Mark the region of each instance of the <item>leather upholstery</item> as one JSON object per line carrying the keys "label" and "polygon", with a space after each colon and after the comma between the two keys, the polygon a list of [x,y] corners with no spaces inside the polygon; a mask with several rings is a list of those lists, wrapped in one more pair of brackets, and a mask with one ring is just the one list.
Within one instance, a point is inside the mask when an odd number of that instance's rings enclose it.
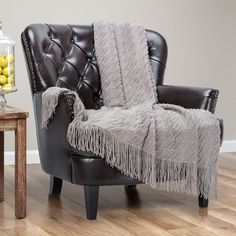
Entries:
{"label": "leather upholstery", "polygon": [[42,167],[45,172],[56,177],[72,182],[71,178],[72,174],[71,158],[70,156],[69,145],[66,138],[67,130],[69,124],[71,120],[68,111],[68,105],[65,99],[66,95],[62,93],[59,97],[58,104],[55,114],[49,125],[47,130],[40,128],[41,120],[41,115],[42,93],[35,93],[33,98],[35,118],[36,123],[37,139],[40,161]]}
{"label": "leather upholstery", "polygon": [[120,171],[115,168],[112,168],[105,163],[104,161],[99,158],[92,159],[90,158],[78,158],[78,156],[72,156],[72,182],[76,184],[89,185],[97,185],[99,182],[99,185],[120,185],[118,184],[126,185],[142,183],[140,181],[124,175],[120,173]]}
{"label": "leather upholstery", "polygon": [[[114,168],[107,166],[104,161],[91,153],[87,153],[76,150],[70,147],[66,138],[67,127],[73,118],[73,114],[72,109],[75,96],[68,92],[60,95],[59,100],[54,119],[51,120],[47,130],[40,129],[41,119],[41,93],[51,86],[62,86],[78,92],[87,109],[98,109],[102,104],[99,70],[94,49],[93,30],[92,26],[32,24],[28,26],[22,34],[22,43],[25,54],[33,98],[38,144],[41,163],[43,170],[49,174],[76,184],[97,185],[122,184],[137,184],[137,180],[123,175]],[[170,103],[183,106],[189,108],[201,108],[214,112],[218,94],[217,90],[211,89],[170,86],[162,85],[167,57],[167,45],[165,40],[160,34],[147,29],[149,55],[152,66],[153,73],[159,96],[159,101],[163,103]]]}
{"label": "leather upholstery", "polygon": [[193,87],[175,86],[165,85],[161,85],[157,87],[157,91],[160,104],[161,103],[166,103],[178,105],[182,106],[186,108],[199,108],[207,110],[213,113],[215,112],[215,108],[219,92],[218,90],[214,89],[207,88]]}
{"label": "leather upholstery", "polygon": [[[26,28],[22,35],[23,45],[26,52],[26,58],[28,63],[31,80],[31,88],[33,93],[37,92],[41,92],[52,86],[56,86],[65,87],[77,92],[87,109],[96,109],[102,106],[100,76],[94,47],[93,30],[92,26],[64,25],[33,24]],[[154,76],[157,85],[162,84],[167,56],[167,46],[164,38],[159,34],[151,30],[147,30],[148,44],[148,48]]]}

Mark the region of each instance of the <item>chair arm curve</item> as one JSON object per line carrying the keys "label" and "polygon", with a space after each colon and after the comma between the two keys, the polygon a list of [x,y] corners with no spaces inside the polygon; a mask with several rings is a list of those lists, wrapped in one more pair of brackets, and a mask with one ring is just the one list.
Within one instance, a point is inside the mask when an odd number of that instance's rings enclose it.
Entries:
{"label": "chair arm curve", "polygon": [[159,85],[157,88],[158,98],[160,103],[166,103],[178,105],[187,108],[195,108],[207,110],[213,113],[215,112],[215,109],[219,92],[218,90],[210,88],[192,87],[183,86],[165,85]]}
{"label": "chair arm curve", "polygon": [[54,116],[50,120],[47,129],[41,128],[41,122],[42,118],[41,115],[42,97],[42,93],[35,93],[33,96],[34,107],[35,117],[36,129],[38,144],[39,154],[41,162],[42,167],[46,173],[66,180],[71,181],[71,162],[70,157],[69,144],[67,138],[67,130],[69,125],[73,118],[73,110],[74,96],[71,92],[67,92],[59,95],[58,104]]}

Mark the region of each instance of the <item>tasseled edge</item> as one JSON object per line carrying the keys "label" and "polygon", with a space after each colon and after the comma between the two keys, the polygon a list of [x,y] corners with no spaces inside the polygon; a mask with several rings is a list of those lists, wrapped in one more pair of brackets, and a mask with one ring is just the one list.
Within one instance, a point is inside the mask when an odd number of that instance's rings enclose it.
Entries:
{"label": "tasseled edge", "polygon": [[155,156],[129,144],[125,143],[108,131],[96,126],[89,124],[83,124],[79,119],[75,119],[69,126],[67,136],[68,141],[73,147],[83,151],[87,151],[92,152],[104,159],[111,167],[115,167],[121,171],[124,174],[148,184],[153,188],[157,188],[158,190],[179,192],[196,195],[201,193],[205,197],[216,197],[216,170],[209,170],[208,168],[202,169],[203,168],[198,169],[196,163],[180,162],[174,160],[158,159]]}
{"label": "tasseled edge", "polygon": [[69,92],[74,94],[75,98],[73,108],[73,112],[75,117],[81,120],[86,120],[87,118],[86,111],[84,106],[77,93],[68,89],[64,88],[56,87],[49,87],[42,95],[42,112],[41,110],[42,117],[41,128],[43,128],[47,129],[50,120],[55,112],[56,108],[58,104],[59,95],[63,93],[64,92]]}
{"label": "tasseled edge", "polygon": [[41,113],[42,115],[41,128],[43,128],[47,129],[50,118],[52,117],[55,112],[58,101],[59,96],[62,92],[69,91],[69,90],[65,88],[55,87],[49,87],[42,95],[42,108]]}
{"label": "tasseled edge", "polygon": [[202,195],[205,199],[207,198],[216,199],[217,197],[217,170],[216,168],[202,167],[198,167],[198,195],[199,193],[201,197]]}
{"label": "tasseled edge", "polygon": [[74,118],[75,118],[81,121],[86,121],[88,117],[87,118],[87,113],[85,109],[84,105],[79,97],[76,92],[74,92],[75,96],[75,99],[73,107]]}

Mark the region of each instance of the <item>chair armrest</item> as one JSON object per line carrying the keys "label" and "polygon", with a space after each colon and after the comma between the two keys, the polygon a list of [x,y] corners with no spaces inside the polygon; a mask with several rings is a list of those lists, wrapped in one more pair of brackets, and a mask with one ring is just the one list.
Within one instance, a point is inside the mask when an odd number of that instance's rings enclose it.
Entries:
{"label": "chair armrest", "polygon": [[[213,113],[215,112],[215,107],[216,105],[219,92],[218,90],[209,88],[189,87],[181,86],[159,85],[157,88],[158,98],[160,103],[166,103],[178,105],[187,108],[197,108],[207,110]],[[221,132],[220,134],[221,142],[222,144],[223,138],[223,120],[219,119],[220,128]]]}
{"label": "chair armrest", "polygon": [[[69,144],[67,140],[67,130],[69,125],[73,118],[73,110],[74,96],[71,92],[67,92],[59,95],[58,104],[53,118],[49,120],[48,128],[46,129],[41,128],[41,122],[42,118],[41,114],[42,98],[42,93],[35,93],[33,97],[35,117],[36,129],[39,153],[40,158],[42,167],[45,172],[51,174],[55,173],[55,176],[71,181],[72,180],[67,178],[70,176],[71,166],[69,147]],[[60,175],[57,174],[60,173]]]}
{"label": "chair armrest", "polygon": [[[69,92],[64,92],[60,94],[58,98],[58,105],[57,105],[55,114],[53,114],[53,116],[57,116],[61,119],[66,119],[70,122],[73,120],[74,116],[73,111],[73,107],[75,96],[73,93]],[[33,99],[34,105],[36,118],[38,118],[37,121],[38,125],[41,121],[41,116],[42,98],[42,93],[36,93],[33,95]],[[49,125],[54,122],[54,118],[51,118],[49,124]]]}
{"label": "chair armrest", "polygon": [[213,113],[215,112],[215,107],[216,105],[219,92],[218,90],[209,88],[191,87],[179,86],[163,85],[159,85],[157,88],[158,98],[160,103],[166,103],[178,105],[187,108],[193,108],[204,109],[209,111]]}

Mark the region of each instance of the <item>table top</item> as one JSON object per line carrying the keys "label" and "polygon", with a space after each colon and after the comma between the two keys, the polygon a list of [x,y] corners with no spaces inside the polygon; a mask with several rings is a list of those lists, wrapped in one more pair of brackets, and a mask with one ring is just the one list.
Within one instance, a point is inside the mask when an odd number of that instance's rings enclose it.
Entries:
{"label": "table top", "polygon": [[8,106],[7,104],[6,109],[4,112],[0,112],[0,120],[14,119],[27,118],[29,115],[29,113],[14,107]]}

